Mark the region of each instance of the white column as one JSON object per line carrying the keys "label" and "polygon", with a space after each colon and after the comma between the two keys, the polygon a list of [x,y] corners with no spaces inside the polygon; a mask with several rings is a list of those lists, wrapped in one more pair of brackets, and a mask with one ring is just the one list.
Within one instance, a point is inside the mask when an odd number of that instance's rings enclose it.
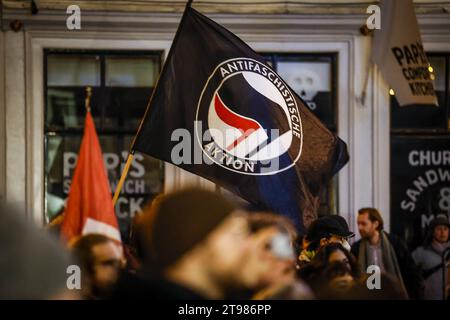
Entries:
{"label": "white column", "polygon": [[374,163],[374,205],[380,212],[384,221],[384,228],[388,233],[390,230],[390,145],[390,111],[389,88],[387,84],[383,79],[377,67],[375,67],[373,74],[373,106],[374,114],[373,118],[374,128],[373,141]]}
{"label": "white column", "polygon": [[[351,142],[350,146],[352,167],[351,174],[352,185],[351,196],[352,202],[350,208],[352,221],[349,222],[355,232],[357,228],[356,221],[358,208],[366,207],[370,207],[374,206],[374,189],[373,185],[374,177],[374,168],[377,164],[377,160],[374,156],[373,149],[373,140],[374,132],[372,123],[373,113],[373,108],[370,76],[366,88],[364,88],[371,66],[370,60],[371,38],[362,36],[354,36],[353,64],[353,82],[353,108],[350,109]],[[362,94],[365,89],[365,98],[363,102],[362,98]]]}
{"label": "white column", "polygon": [[6,31],[4,35],[5,85],[5,124],[6,150],[5,154],[6,160],[5,164],[6,180],[5,192],[7,201],[17,204],[24,210],[26,207],[26,111],[25,86],[25,64],[24,33],[20,32]]}
{"label": "white column", "polygon": [[5,100],[4,89],[5,73],[4,67],[5,63],[4,56],[4,32],[0,32],[0,200],[5,199],[5,173],[6,175],[5,166],[5,161],[6,163],[5,154],[6,143],[5,132]]}

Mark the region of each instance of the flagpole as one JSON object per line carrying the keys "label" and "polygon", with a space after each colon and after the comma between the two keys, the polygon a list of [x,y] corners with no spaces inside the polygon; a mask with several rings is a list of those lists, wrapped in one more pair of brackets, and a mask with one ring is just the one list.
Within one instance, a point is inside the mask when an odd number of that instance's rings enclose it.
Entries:
{"label": "flagpole", "polygon": [[[113,205],[115,206],[126,178],[132,162],[134,157],[134,146],[136,139],[139,134],[144,121],[147,115],[150,106],[154,96],[155,90],[154,90],[151,96],[145,113],[142,119],[136,134],[133,139],[124,169],[121,174],[121,176],[113,197]],[[186,4],[185,10],[181,19],[179,27],[176,33],[174,38],[173,43],[175,43],[178,37],[179,31],[183,21],[186,14],[186,9],[191,7],[193,0],[188,0]],[[164,72],[165,66],[166,68],[166,63],[164,63],[163,67],[159,76],[156,83],[155,88],[157,87],[161,76]],[[170,58],[172,50],[172,46],[167,56],[166,61]]]}
{"label": "flagpole", "polygon": [[122,172],[120,179],[115,191],[113,198],[113,206],[115,206],[119,196],[124,183],[129,170],[134,157],[134,151],[130,151],[129,155],[128,155],[126,163],[123,171]]}
{"label": "flagpole", "polygon": [[86,89],[85,106],[86,112],[91,112],[91,107],[90,103],[92,94],[92,88],[89,86],[87,86]]}

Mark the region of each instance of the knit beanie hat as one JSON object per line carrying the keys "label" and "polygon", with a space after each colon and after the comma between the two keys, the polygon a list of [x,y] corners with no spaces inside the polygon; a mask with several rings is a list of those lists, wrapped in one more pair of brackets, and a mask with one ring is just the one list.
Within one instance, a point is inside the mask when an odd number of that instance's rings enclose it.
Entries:
{"label": "knit beanie hat", "polygon": [[146,263],[151,263],[151,268],[158,272],[163,270],[173,264],[189,251],[204,240],[235,208],[228,200],[218,193],[194,188],[190,188],[167,195],[162,197],[157,205],[144,209],[143,217],[140,229],[140,233],[143,238],[143,242],[145,253]]}

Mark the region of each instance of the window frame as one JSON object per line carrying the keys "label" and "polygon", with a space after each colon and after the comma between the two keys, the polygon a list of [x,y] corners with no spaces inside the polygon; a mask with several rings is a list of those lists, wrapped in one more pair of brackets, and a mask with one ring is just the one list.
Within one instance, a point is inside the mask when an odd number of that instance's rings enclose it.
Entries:
{"label": "window frame", "polygon": [[[100,84],[99,88],[102,90],[109,87],[106,84],[106,58],[109,57],[119,56],[123,57],[154,56],[159,59],[159,67],[158,74],[160,73],[164,60],[164,52],[161,50],[141,50],[137,51],[123,50],[117,50],[81,49],[83,50],[75,49],[52,49],[46,48],[43,53],[44,59],[44,71],[43,69],[44,80],[44,134],[79,134],[83,132],[83,128],[77,129],[70,128],[68,129],[56,129],[50,130],[45,123],[47,118],[48,102],[46,98],[48,90],[48,55],[61,55],[78,56],[82,55],[91,56],[99,56],[100,60]],[[108,134],[127,134],[134,135],[137,129],[136,130],[126,129],[113,129],[103,128],[103,119],[101,119],[101,125],[96,128],[98,135]],[[149,91],[148,96],[150,100],[151,91]],[[149,88],[153,90],[154,86]],[[144,115],[145,111],[144,109],[142,116]]]}
{"label": "window frame", "polygon": [[[63,49],[51,49],[47,48],[43,50],[43,71],[44,85],[43,92],[44,96],[43,111],[44,126],[43,129],[43,180],[44,184],[43,191],[43,215],[44,223],[48,222],[47,209],[47,194],[49,174],[46,167],[49,148],[48,143],[49,137],[59,136],[63,139],[67,137],[82,137],[84,128],[52,128],[47,125],[46,119],[49,106],[47,97],[49,88],[48,81],[48,58],[53,55],[62,56],[98,56],[100,63],[100,86],[96,87],[102,92],[111,87],[106,85],[106,59],[110,57],[150,57],[158,61],[158,76],[162,68],[164,56],[164,51],[160,50],[142,50],[138,51],[122,50],[117,50]],[[133,129],[115,128],[103,128],[104,118],[104,112],[101,112],[100,126],[97,126],[96,131],[99,136],[114,137],[118,139],[116,145],[127,136],[133,137],[136,133],[137,127]],[[148,93],[148,99],[150,99],[151,93],[154,88],[153,84]],[[142,118],[148,105],[144,105],[142,111]],[[125,151],[130,146],[125,146]]]}
{"label": "window frame", "polygon": [[[263,57],[268,59],[269,57],[275,72],[278,72],[277,67],[277,62],[286,62],[290,61],[301,62],[330,62],[331,68],[331,88],[332,114],[332,125],[330,126],[327,125],[327,128],[334,133],[338,133],[338,103],[337,99],[338,83],[337,67],[338,61],[338,56],[337,52],[280,52],[259,52]],[[287,60],[290,59],[294,59],[296,58],[299,60]],[[330,61],[325,60],[330,58]]]}
{"label": "window frame", "polygon": [[[275,51],[269,51],[259,52],[266,61],[270,61],[271,65],[275,72],[278,72],[277,62],[325,62],[330,63],[331,96],[332,124],[328,126],[325,122],[321,122],[333,133],[337,134],[338,130],[338,120],[337,116],[339,112],[337,97],[338,85],[338,73],[337,75],[338,56],[338,52],[279,52]],[[327,212],[326,214],[339,214],[339,178],[337,174],[329,182],[327,186],[323,190],[327,197],[327,201],[325,205],[321,204],[319,208],[326,208]],[[334,195],[330,195],[332,191],[336,191]],[[305,106],[309,109],[309,108],[305,102]],[[319,214],[324,212],[318,212]],[[311,109],[310,111],[314,113]]]}
{"label": "window frame", "polygon": [[[418,135],[443,134],[450,133],[450,68],[450,51],[444,51],[440,52],[434,51],[432,52],[427,52],[427,57],[444,58],[445,60],[445,83],[444,106],[446,109],[445,111],[447,128],[397,128],[392,129],[392,110],[389,114],[390,120],[390,135]],[[389,109],[392,109],[391,96],[389,102]],[[424,108],[431,108],[433,107],[424,106]],[[399,108],[409,108],[407,106]]]}

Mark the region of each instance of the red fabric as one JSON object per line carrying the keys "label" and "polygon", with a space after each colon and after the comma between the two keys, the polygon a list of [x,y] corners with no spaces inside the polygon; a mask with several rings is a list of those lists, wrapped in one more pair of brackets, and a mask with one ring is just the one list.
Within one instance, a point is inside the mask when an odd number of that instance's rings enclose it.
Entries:
{"label": "red fabric", "polygon": [[231,150],[253,133],[262,127],[255,120],[246,118],[238,115],[230,111],[225,105],[222,101],[218,94],[216,92],[215,99],[215,110],[220,119],[230,126],[240,130],[242,135],[227,147],[227,150]]}
{"label": "red fabric", "polygon": [[72,181],[65,211],[65,217],[61,229],[61,235],[62,239],[68,242],[77,236],[81,235],[85,223],[88,217],[107,224],[118,229],[118,224],[113,205],[111,192],[103,160],[102,153],[92,116],[88,111],[85,121],[84,133],[75,170]]}

